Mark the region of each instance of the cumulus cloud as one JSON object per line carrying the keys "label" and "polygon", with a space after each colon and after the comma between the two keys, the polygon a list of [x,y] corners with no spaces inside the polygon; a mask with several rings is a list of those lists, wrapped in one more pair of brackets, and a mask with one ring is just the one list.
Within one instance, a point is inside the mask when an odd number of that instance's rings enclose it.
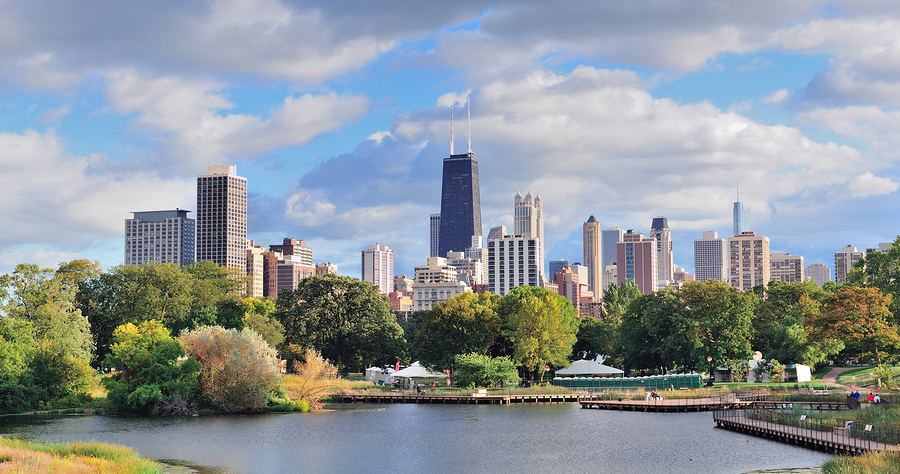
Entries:
{"label": "cumulus cloud", "polygon": [[[891,180],[866,175],[874,165],[852,147],[812,141],[794,127],[764,125],[734,112],[721,110],[708,103],[682,104],[650,95],[634,72],[580,67],[568,75],[536,71],[517,81],[495,81],[472,92],[473,149],[479,161],[483,226],[511,225],[510,210],[516,190],[530,189],[544,198],[545,212],[555,223],[547,228],[549,247],[563,240],[593,212],[607,222],[614,221],[629,227],[646,223],[654,215],[668,215],[684,231],[702,232],[715,222],[720,230],[729,228],[735,180],[740,179],[745,204],[753,208],[754,222],[764,226],[779,208],[783,214],[806,200],[846,199],[846,193],[830,194],[836,186],[845,187],[848,175],[869,181],[882,192],[890,192]],[[333,157],[303,177],[289,201],[287,216],[312,233],[338,239],[352,234],[390,245],[390,236],[419,235],[418,258],[427,253],[427,215],[440,210],[440,160],[448,154],[449,113],[441,97],[436,107],[403,114],[395,118],[390,137],[362,142],[352,154]],[[458,146],[466,138],[457,134]],[[856,190],[852,197],[866,197]],[[408,265],[420,264],[412,258]]]}
{"label": "cumulus cloud", "polygon": [[769,94],[764,95],[761,99],[762,103],[772,104],[776,104],[782,102],[789,97],[789,93],[787,89],[780,89],[776,91]]}
{"label": "cumulus cloud", "polygon": [[891,193],[897,190],[898,184],[890,179],[876,176],[870,172],[866,172],[852,178],[849,182],[847,186],[848,191],[851,197],[858,198],[862,198],[874,195],[881,195]]}
{"label": "cumulus cloud", "polygon": [[192,208],[194,187],[192,182],[161,178],[153,173],[134,171],[111,161],[106,155],[71,156],[65,152],[59,138],[52,129],[42,133],[30,130],[22,133],[0,133],[0,220],[10,224],[0,227],[0,254],[9,252],[17,258],[24,255],[21,247],[40,242],[42,254],[27,251],[35,259],[42,259],[41,255],[70,258],[78,252],[87,251],[102,239],[121,238],[125,218],[131,217],[130,212],[162,208]]}
{"label": "cumulus cloud", "polygon": [[835,132],[843,136],[863,141],[868,144],[881,156],[894,160],[900,157],[897,151],[900,147],[900,111],[886,111],[876,106],[850,106],[838,108],[816,108],[805,112],[798,115],[798,122],[815,125]]}
{"label": "cumulus cloud", "polygon": [[70,114],[71,111],[69,107],[65,105],[55,108],[51,108],[44,112],[41,116],[41,121],[46,124],[48,124],[57,122],[66,116]]}
{"label": "cumulus cloud", "polygon": [[165,163],[178,163],[190,169],[226,159],[253,157],[274,149],[305,144],[320,134],[334,130],[366,113],[369,106],[369,100],[361,96],[342,96],[334,93],[287,96],[279,107],[273,107],[268,118],[246,114],[222,114],[221,111],[235,107],[221,91],[223,84],[207,81],[194,81],[176,77],[147,77],[132,71],[124,71],[110,76],[107,96],[110,107],[117,112],[136,115],[132,128],[136,131],[152,134],[157,143],[156,155]]}

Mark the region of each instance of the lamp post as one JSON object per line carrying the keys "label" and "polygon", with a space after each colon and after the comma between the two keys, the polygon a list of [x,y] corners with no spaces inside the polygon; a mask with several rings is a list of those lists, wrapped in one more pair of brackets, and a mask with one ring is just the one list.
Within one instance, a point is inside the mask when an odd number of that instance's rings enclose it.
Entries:
{"label": "lamp post", "polygon": [[713,378],[712,357],[708,355],[707,360],[709,364],[709,377],[708,382],[706,386],[709,387],[713,386]]}

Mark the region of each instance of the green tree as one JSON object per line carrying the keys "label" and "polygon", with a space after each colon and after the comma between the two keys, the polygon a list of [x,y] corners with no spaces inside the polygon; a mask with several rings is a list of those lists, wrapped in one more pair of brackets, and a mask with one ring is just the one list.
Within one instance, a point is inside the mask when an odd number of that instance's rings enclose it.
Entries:
{"label": "green tree", "polygon": [[416,361],[421,359],[415,351],[415,340],[418,332],[429,314],[429,310],[419,310],[413,312],[407,316],[399,312],[394,312],[399,324],[403,330],[404,337],[407,342],[406,351],[410,361]]}
{"label": "green tree", "polygon": [[500,337],[500,320],[497,312],[500,302],[500,297],[489,293],[477,294],[466,292],[455,296],[444,302],[437,305],[426,313],[421,325],[415,336],[414,350],[420,362],[425,366],[440,370],[449,369],[454,370],[455,357],[460,354],[475,353],[488,355]]}
{"label": "green tree", "polygon": [[844,286],[828,298],[819,312],[806,318],[806,322],[810,338],[815,341],[830,342],[836,339],[841,341],[846,345],[860,345],[859,356],[873,355],[880,365],[883,351],[896,348],[900,340],[897,328],[892,322],[893,316],[890,312],[891,294],[885,295],[877,288],[863,288],[852,286]]}
{"label": "green tree", "polygon": [[622,332],[621,325],[629,303],[641,295],[636,283],[632,280],[628,280],[620,284],[610,283],[603,297],[603,307],[600,320],[605,337],[602,341],[602,353],[606,358],[606,363],[612,365],[624,365],[623,355],[625,351],[620,338]]}
{"label": "green tree", "polygon": [[273,300],[250,297],[246,297],[238,303],[238,307],[243,314],[241,319],[244,327],[251,328],[264,338],[269,345],[274,348],[280,347],[285,339],[284,328],[280,322],[272,316],[275,310],[275,304]]}
{"label": "green tree", "polygon": [[625,367],[651,371],[657,373],[663,373],[679,367],[691,370],[697,366],[698,349],[701,345],[698,336],[698,326],[682,300],[680,292],[676,288],[669,287],[647,295],[643,295],[631,300],[621,326],[621,337]]}
{"label": "green tree", "polygon": [[891,303],[889,307],[892,315],[900,315],[900,236],[898,236],[890,248],[885,252],[869,252],[862,258],[856,262],[848,273],[846,284],[850,286],[861,287],[871,287],[878,288],[883,294],[892,296]]}
{"label": "green tree", "polygon": [[753,347],[769,358],[774,358],[789,364],[800,363],[812,366],[825,362],[828,356],[837,352],[841,349],[809,340],[804,323],[807,314],[816,313],[820,305],[830,293],[820,288],[812,281],[789,283],[773,281],[767,285],[766,297],[758,302],[754,310],[753,335]]}
{"label": "green tree", "polygon": [[708,280],[704,282],[687,282],[681,290],[682,299],[689,310],[689,317],[696,321],[698,333],[699,345],[694,352],[694,360],[705,360],[707,356],[713,357],[713,364],[719,365],[730,359],[748,359],[751,353],[750,339],[752,332],[753,309],[758,297],[754,294],[741,292],[723,282],[715,280]]}
{"label": "green tree", "polygon": [[576,335],[576,342],[573,346],[570,360],[595,360],[598,356],[611,354],[605,351],[609,348],[607,341],[610,336],[605,325],[600,321],[592,317],[582,317],[579,321],[578,331]]}
{"label": "green tree", "polygon": [[152,414],[195,414],[200,394],[199,376],[200,364],[193,358],[182,358],[185,354],[182,344],[171,337],[169,331],[159,322],[150,319],[137,326],[130,323],[121,326],[115,330],[111,347],[105,361],[106,365],[117,369],[111,376],[104,378],[102,382],[108,392],[108,400],[114,410],[134,410]]}
{"label": "green tree", "polygon": [[201,363],[200,379],[201,389],[210,399],[214,407],[230,412],[259,411],[265,407],[270,397],[280,383],[280,362],[274,349],[257,333],[249,328],[239,330],[213,326],[194,329],[183,332],[180,338],[187,348],[187,353]]}
{"label": "green tree", "polygon": [[491,387],[500,385],[505,382],[514,383],[519,381],[515,363],[507,356],[495,357],[477,353],[457,354],[454,362],[455,370],[451,379],[456,386],[465,387]]}
{"label": "green tree", "polygon": [[30,407],[35,399],[35,395],[31,389],[31,374],[29,370],[34,351],[33,327],[29,321],[17,318],[6,317],[0,319],[0,414],[13,413],[23,411]]}
{"label": "green tree", "polygon": [[542,288],[524,286],[520,286],[511,290],[501,301],[499,312],[503,322],[502,334],[508,340],[512,350],[512,359],[523,368],[541,379],[548,363],[561,368],[568,365],[568,358],[577,339],[578,321],[575,309],[568,299]]}
{"label": "green tree", "polygon": [[306,278],[293,290],[284,290],[279,294],[274,315],[285,328],[285,342],[298,347],[301,352],[311,348],[315,349],[343,371],[352,367],[360,369],[369,366],[393,363],[404,358],[405,342],[401,328],[390,308],[389,302],[371,283],[344,276],[325,275]]}

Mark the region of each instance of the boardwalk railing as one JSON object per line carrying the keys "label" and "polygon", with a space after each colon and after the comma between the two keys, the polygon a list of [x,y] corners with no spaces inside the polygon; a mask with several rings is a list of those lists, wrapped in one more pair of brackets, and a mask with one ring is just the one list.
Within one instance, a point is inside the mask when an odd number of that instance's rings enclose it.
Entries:
{"label": "boardwalk railing", "polygon": [[810,416],[782,412],[775,410],[751,409],[741,410],[713,410],[713,417],[717,425],[744,432],[838,452],[859,453],[874,450],[896,450],[900,441],[900,431],[852,422],[848,422],[841,426],[836,426]]}

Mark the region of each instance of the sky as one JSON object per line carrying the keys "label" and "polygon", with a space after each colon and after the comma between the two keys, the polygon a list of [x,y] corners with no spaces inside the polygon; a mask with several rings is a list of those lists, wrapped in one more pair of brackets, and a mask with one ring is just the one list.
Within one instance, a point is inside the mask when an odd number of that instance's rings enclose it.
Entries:
{"label": "sky", "polygon": [[[76,258],[98,260],[106,269],[124,262],[124,221],[135,211],[196,208],[196,177],[214,165],[234,164],[248,182],[248,237],[265,246],[287,237],[302,239],[314,250],[314,261],[334,261],[343,275],[360,276],[360,251],[375,242],[394,249],[396,273],[408,274],[429,255],[429,214],[440,211],[441,162],[450,152],[450,104],[464,117],[464,103],[471,101],[471,144],[479,165],[484,232],[497,224],[512,228],[514,194],[539,193],[544,202],[546,259],[582,260],[581,226],[592,214],[602,223],[649,234],[652,217],[666,216],[673,234],[675,264],[693,272],[693,241],[710,229],[729,237],[736,194],[750,211],[752,230],[769,238],[772,251],[804,256],[806,263],[834,264],[834,253],[849,244],[861,249],[896,239],[900,149],[900,4],[891,0],[734,2],[693,0],[418,2],[230,0],[145,2],[12,0],[0,5],[0,273],[26,262],[51,267]],[[456,127],[456,150],[466,149],[465,122]]]}

